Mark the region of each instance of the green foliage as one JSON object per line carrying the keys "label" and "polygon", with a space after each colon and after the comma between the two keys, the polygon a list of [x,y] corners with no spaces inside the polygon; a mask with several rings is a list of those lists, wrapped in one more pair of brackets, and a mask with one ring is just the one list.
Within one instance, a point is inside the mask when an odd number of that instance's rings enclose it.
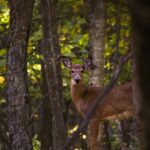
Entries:
{"label": "green foliage", "polygon": [[8,31],[9,25],[9,10],[7,6],[6,1],[4,1],[4,2],[0,4],[0,31],[4,31],[4,33],[7,29]]}
{"label": "green foliage", "polygon": [[35,0],[33,11],[32,22],[31,28],[30,43],[32,46],[36,46],[38,43],[38,41],[42,39],[42,26],[41,22],[40,7],[40,2],[39,0]]}
{"label": "green foliage", "polygon": [[0,98],[0,105],[4,104],[5,102],[6,104],[6,100],[2,98],[1,100]]}
{"label": "green foliage", "polygon": [[74,56],[74,54],[70,52],[73,48],[78,47],[82,50],[87,46],[89,38],[85,27],[86,23],[85,18],[85,9],[83,6],[83,2],[82,0],[76,1],[72,1],[68,0],[68,1],[61,0],[59,4],[58,2],[58,7],[57,9],[59,22],[58,29],[59,36],[61,49],[62,54],[64,54],[67,56]]}
{"label": "green foliage", "polygon": [[[0,2],[0,48],[1,46],[0,53],[0,61],[1,59],[0,64],[0,91],[3,91],[4,87],[5,89],[6,79],[6,55],[7,51],[5,47],[4,45],[3,47],[3,43],[6,42],[7,39],[6,39],[6,35],[8,31],[9,25],[9,10],[7,6],[7,2],[3,0],[3,1]],[[3,102],[3,97],[2,100]],[[3,38],[4,36],[5,38]],[[0,100],[1,102],[1,98]]]}
{"label": "green foliage", "polygon": [[41,144],[39,140],[38,139],[38,135],[35,135],[32,140],[33,148],[33,150],[41,150]]}
{"label": "green foliage", "polygon": [[[106,34],[105,51],[104,56],[105,54],[105,66],[104,66],[106,71],[105,80],[106,84],[108,82],[111,76],[112,72],[112,71],[119,62],[117,61],[119,61],[118,57],[125,55],[129,50],[130,31],[130,16],[127,14],[129,14],[128,9],[122,0],[118,3],[120,4],[114,5],[115,4],[110,2],[108,3],[107,12],[107,22]],[[118,83],[121,83],[126,82],[131,79],[131,66],[130,62],[125,65],[122,72],[123,72],[120,78]],[[117,57],[115,56],[118,55]],[[119,28],[119,32],[118,30]]]}

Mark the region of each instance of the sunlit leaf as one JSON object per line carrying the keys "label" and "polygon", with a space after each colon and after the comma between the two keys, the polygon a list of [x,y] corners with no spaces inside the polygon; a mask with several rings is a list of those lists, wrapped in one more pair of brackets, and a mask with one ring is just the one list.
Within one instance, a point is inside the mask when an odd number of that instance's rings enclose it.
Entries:
{"label": "sunlit leaf", "polygon": [[6,79],[2,76],[0,76],[0,84],[4,84],[5,80]]}
{"label": "sunlit leaf", "polygon": [[0,56],[2,56],[6,54],[7,53],[6,49],[1,49],[0,52]]}

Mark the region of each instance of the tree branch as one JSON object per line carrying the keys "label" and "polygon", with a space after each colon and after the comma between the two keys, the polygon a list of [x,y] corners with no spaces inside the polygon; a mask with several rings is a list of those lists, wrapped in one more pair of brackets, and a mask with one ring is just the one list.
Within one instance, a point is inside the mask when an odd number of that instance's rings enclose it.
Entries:
{"label": "tree branch", "polygon": [[83,130],[84,129],[87,127],[91,119],[92,119],[96,112],[100,104],[101,106],[102,102],[103,104],[104,98],[111,90],[117,81],[119,77],[122,67],[126,61],[127,61],[131,58],[132,54],[130,52],[129,54],[123,57],[121,57],[119,62],[120,62],[116,67],[116,69],[114,71],[109,83],[105,88],[103,92],[98,96],[95,102],[92,106],[90,110],[88,112],[84,119],[78,128],[77,131],[74,132],[70,138],[68,138],[62,150],[66,150],[67,149],[72,145],[79,135]]}

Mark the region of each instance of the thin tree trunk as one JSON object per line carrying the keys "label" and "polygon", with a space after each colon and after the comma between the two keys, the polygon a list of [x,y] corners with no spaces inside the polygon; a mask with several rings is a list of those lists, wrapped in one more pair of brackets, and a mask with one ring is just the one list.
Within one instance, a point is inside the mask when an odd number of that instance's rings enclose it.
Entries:
{"label": "thin tree trunk", "polygon": [[[118,63],[118,59],[120,55],[119,49],[120,49],[119,45],[120,41],[121,36],[120,38],[121,24],[121,10],[124,6],[125,7],[122,3],[121,1],[116,1],[115,5],[114,3],[116,10],[115,14],[116,24],[116,32],[115,47],[115,54],[113,58],[113,63],[116,65]],[[118,133],[118,138],[121,150],[125,150],[127,149],[127,145],[128,145],[125,140],[126,138],[125,139],[126,134],[125,136],[124,131],[126,129],[122,128],[124,127],[124,121],[117,121]],[[126,124],[127,124],[131,123],[127,120],[125,120]],[[129,141],[131,139],[128,139],[128,143]]]}
{"label": "thin tree trunk", "polygon": [[52,125],[53,133],[53,150],[60,150],[65,142],[66,138],[66,132],[65,125],[63,117],[62,104],[63,103],[62,98],[62,80],[60,64],[59,56],[60,54],[60,50],[58,41],[57,30],[57,26],[56,17],[55,13],[56,1],[52,0],[41,0],[42,21],[43,25],[43,47],[44,65],[45,69],[49,95],[52,108],[53,120],[53,127]]}
{"label": "thin tree trunk", "polygon": [[[106,1],[104,0],[85,0],[85,5],[87,9],[87,20],[89,27],[89,40],[90,56],[92,56],[93,60],[93,64],[97,67],[93,70],[92,71],[90,77],[90,84],[93,86],[95,86],[103,88],[104,70],[104,49],[105,43],[104,45],[105,35],[105,26],[106,16],[105,18],[106,12]],[[94,127],[94,123],[93,125],[94,121],[95,123],[95,126],[97,126],[96,124],[99,124],[99,134],[96,140],[98,140],[99,141],[94,141],[95,143],[96,144],[88,143],[89,147],[93,150],[100,149],[100,147],[102,136],[103,128],[103,124],[98,121],[97,120],[96,122],[93,117],[93,122],[92,119],[90,125],[89,123],[88,133],[91,134],[92,134],[92,130],[91,126]],[[93,142],[93,139],[92,140]]]}
{"label": "thin tree trunk", "polygon": [[[117,122],[118,132],[118,138],[121,150],[126,150],[127,148],[126,149],[126,144],[124,138],[124,128],[123,124],[124,126],[123,121],[117,121],[116,124]],[[126,132],[126,134],[127,134],[127,133]]]}
{"label": "thin tree trunk", "polygon": [[87,9],[87,22],[89,26],[89,40],[90,56],[92,56],[94,65],[96,65],[97,68],[93,70],[92,71],[90,79],[90,81],[94,86],[103,87],[104,71],[104,52],[105,42],[104,44],[105,36],[105,32],[106,10],[106,2],[103,0],[85,0],[85,4]]}
{"label": "thin tree trunk", "polygon": [[111,141],[110,136],[108,130],[110,127],[110,123],[106,121],[105,123],[104,121],[104,139],[105,143],[104,146],[104,150],[112,150]]}
{"label": "thin tree trunk", "polygon": [[48,88],[46,78],[46,73],[44,68],[44,64],[42,63],[41,65],[42,79],[41,92],[42,90],[42,99],[43,103],[42,104],[41,121],[41,130],[40,134],[41,144],[41,150],[51,150],[52,148],[52,114],[51,105],[48,94]]}
{"label": "thin tree trunk", "polygon": [[136,138],[136,142],[138,146],[139,146],[141,150],[143,149],[143,135],[144,135],[141,129],[142,127],[143,129],[142,125],[143,126],[141,121],[139,117],[139,113],[141,112],[142,106],[142,99],[141,90],[139,84],[139,79],[137,59],[137,44],[135,39],[136,39],[134,31],[132,34],[131,41],[130,46],[131,44],[131,49],[133,54],[132,63],[132,69],[133,77],[132,81],[133,85],[133,107],[135,115],[134,118],[135,122],[134,123],[134,128],[136,135],[135,134]]}
{"label": "thin tree trunk", "polygon": [[32,0],[18,0],[14,1],[10,0],[10,38],[9,36],[10,42],[8,54],[7,69],[7,98],[9,106],[8,105],[9,117],[8,116],[9,124],[9,129],[10,145],[10,149],[13,150],[31,150],[32,148],[32,142],[31,131],[29,125],[30,114],[29,113],[29,99],[27,81],[27,46],[29,35],[29,31],[31,22],[33,5],[34,1]]}

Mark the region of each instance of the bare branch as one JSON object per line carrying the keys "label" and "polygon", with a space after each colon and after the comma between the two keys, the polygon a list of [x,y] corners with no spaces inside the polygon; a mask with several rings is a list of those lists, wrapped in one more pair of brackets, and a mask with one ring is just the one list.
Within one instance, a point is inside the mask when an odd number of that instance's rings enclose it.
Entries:
{"label": "bare branch", "polygon": [[32,120],[34,116],[37,112],[43,103],[44,99],[44,97],[48,96],[48,92],[47,94],[43,95],[43,97],[39,104],[38,105],[34,110],[32,114],[31,115],[31,120]]}

